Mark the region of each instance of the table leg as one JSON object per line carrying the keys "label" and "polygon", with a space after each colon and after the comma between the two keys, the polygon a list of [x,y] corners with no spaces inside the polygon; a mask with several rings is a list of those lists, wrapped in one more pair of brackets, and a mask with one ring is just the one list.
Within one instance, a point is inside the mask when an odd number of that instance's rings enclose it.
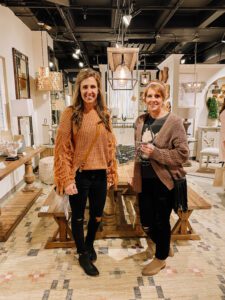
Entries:
{"label": "table leg", "polygon": [[178,211],[178,217],[179,217],[171,232],[171,236],[172,240],[199,240],[200,238],[198,234],[196,234],[191,225],[189,221],[190,215],[192,214],[193,210],[189,210],[186,212]]}
{"label": "table leg", "polygon": [[32,159],[31,159],[25,163],[25,168],[24,181],[26,182],[26,186],[23,188],[23,192],[31,192],[36,190],[36,189],[33,184],[33,183],[35,180],[35,176],[33,172]]}

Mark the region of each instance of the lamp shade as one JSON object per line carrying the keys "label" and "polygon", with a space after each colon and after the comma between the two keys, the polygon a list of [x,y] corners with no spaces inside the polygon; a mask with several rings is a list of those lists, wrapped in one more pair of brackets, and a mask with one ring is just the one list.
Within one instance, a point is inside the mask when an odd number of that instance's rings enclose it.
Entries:
{"label": "lamp shade", "polygon": [[178,113],[181,118],[186,119],[191,119],[195,117],[196,109],[197,108],[193,106],[190,106],[186,107],[178,107]]}
{"label": "lamp shade", "polygon": [[11,100],[11,107],[10,112],[11,110],[11,115],[14,117],[19,117],[30,116],[32,115],[34,111],[33,106],[33,100],[31,99],[18,99],[14,100]]}
{"label": "lamp shade", "polygon": [[41,67],[40,69],[39,67],[39,72],[37,73],[36,82],[36,87],[38,91],[62,91],[63,89],[63,79],[62,74],[61,72],[57,72],[49,71],[49,68],[47,67]]}

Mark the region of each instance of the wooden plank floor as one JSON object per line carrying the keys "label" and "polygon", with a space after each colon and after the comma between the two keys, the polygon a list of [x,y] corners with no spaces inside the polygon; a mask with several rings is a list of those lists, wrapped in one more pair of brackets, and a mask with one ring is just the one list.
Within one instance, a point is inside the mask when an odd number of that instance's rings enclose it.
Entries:
{"label": "wooden plank floor", "polygon": [[42,189],[36,189],[35,191],[31,192],[25,192],[19,191],[15,193],[15,196],[6,203],[5,206],[1,207],[0,224],[0,242],[8,241],[7,240],[8,238],[12,232],[16,227],[28,211],[35,201],[40,195],[42,191]]}

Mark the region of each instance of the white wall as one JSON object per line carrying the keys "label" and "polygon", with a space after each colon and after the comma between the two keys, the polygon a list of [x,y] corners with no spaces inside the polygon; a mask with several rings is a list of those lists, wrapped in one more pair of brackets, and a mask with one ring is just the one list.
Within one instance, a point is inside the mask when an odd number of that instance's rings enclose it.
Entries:
{"label": "white wall", "polygon": [[170,86],[170,96],[168,100],[171,102],[172,108],[172,110],[175,114],[177,111],[179,96],[179,70],[180,60],[182,56],[181,54],[172,54],[159,65],[158,64],[158,69],[163,70],[164,67],[168,67],[169,71],[168,72],[168,77],[167,84],[171,85]]}
{"label": "white wall", "polygon": [[[37,71],[39,66],[42,66],[41,45],[40,32],[32,32],[19,18],[15,16],[11,10],[3,6],[0,6],[0,56],[5,58],[6,65],[7,87],[9,106],[10,108],[10,100],[16,98],[15,91],[14,71],[13,67],[12,50],[13,47],[28,57],[29,65],[30,84],[31,92],[31,97],[33,100],[35,111],[33,116],[34,136],[35,144],[39,145],[42,141],[42,129],[41,125],[45,117],[50,122],[51,118],[50,95],[36,92],[35,89],[35,74]],[[24,167],[22,166],[15,172],[8,176],[2,181],[0,183],[0,198],[6,193],[17,183],[22,180],[24,173]],[[48,66],[47,55],[47,39],[48,37],[48,45],[52,48],[52,41],[43,31],[43,47],[45,58],[45,65]],[[18,134],[17,119],[11,117],[11,129],[14,134]]]}

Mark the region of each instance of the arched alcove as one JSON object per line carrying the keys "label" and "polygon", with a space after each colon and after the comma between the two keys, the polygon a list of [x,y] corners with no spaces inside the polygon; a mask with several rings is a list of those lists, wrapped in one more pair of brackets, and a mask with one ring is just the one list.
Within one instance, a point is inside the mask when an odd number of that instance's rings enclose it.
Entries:
{"label": "arched alcove", "polygon": [[[206,95],[206,104],[208,108],[208,114],[209,112],[208,119],[208,125],[215,126],[218,124],[219,112],[221,108],[225,98],[225,77],[221,77],[211,83],[208,88]],[[210,111],[209,104],[211,107],[211,114],[210,116]],[[216,109],[217,109],[217,113],[212,112]],[[210,104],[211,102],[211,106]],[[214,117],[215,115],[215,119]]]}

